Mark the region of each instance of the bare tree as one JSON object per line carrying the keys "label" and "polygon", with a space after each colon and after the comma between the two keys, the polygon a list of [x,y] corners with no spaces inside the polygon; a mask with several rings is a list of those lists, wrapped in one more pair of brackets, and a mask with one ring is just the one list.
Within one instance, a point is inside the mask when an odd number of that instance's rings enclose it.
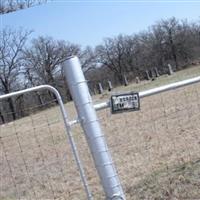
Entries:
{"label": "bare tree", "polygon": [[160,22],[165,35],[164,44],[168,47],[171,57],[173,60],[175,64],[176,69],[178,66],[177,54],[177,50],[175,42],[176,32],[177,32],[178,20],[177,21],[174,17],[168,20],[163,20]]}
{"label": "bare tree", "polygon": [[80,57],[82,67],[84,71],[84,73],[86,73],[92,69],[96,68],[97,62],[95,53],[93,49],[89,46],[87,46],[84,50],[80,50],[79,53],[79,59]]}
{"label": "bare tree", "polygon": [[65,42],[66,41],[54,40],[53,38],[49,37],[40,37],[34,40],[33,39],[32,44],[29,48],[24,51],[24,55],[26,60],[25,67],[25,75],[27,79],[29,82],[30,86],[33,86],[41,84],[49,84],[59,89],[63,87],[63,79],[64,79],[61,72],[61,64],[65,61],[68,56],[80,54],[80,47],[77,45]]}
{"label": "bare tree", "polygon": [[96,53],[98,62],[107,67],[112,71],[113,71],[118,78],[119,81],[122,85],[123,81],[123,75],[127,70],[125,49],[126,47],[126,43],[123,36],[121,35],[118,36],[118,37],[111,39],[113,38],[108,38],[104,40],[104,44],[96,47]]}
{"label": "bare tree", "polygon": [[199,23],[190,23],[186,20],[178,20],[173,17],[168,19],[159,21],[152,26],[146,31],[141,32],[137,34],[129,36],[124,36],[120,35],[114,38],[107,38],[101,45],[97,46],[95,51],[98,62],[107,67],[113,72],[114,72],[116,77],[118,77],[119,82],[123,82],[122,81],[123,74],[128,74],[129,78],[133,79],[134,77],[138,76],[142,78],[145,74],[145,71],[151,71],[156,67],[159,73],[167,73],[167,64],[171,64],[175,69],[181,69],[186,66],[190,64],[195,59],[199,60],[200,56],[200,29]]}
{"label": "bare tree", "polygon": [[[31,32],[29,31],[24,31],[21,29],[17,31],[14,31],[8,28],[6,28],[2,30],[2,34],[0,36],[0,77],[1,93],[5,94],[9,93],[14,90],[19,89],[18,86],[19,86],[18,82],[20,82],[20,76],[19,78],[21,68],[23,61],[23,49],[27,40],[27,39]],[[12,113],[13,119],[16,119],[15,111],[15,107],[12,99],[10,98],[9,97],[8,102],[10,110]]]}
{"label": "bare tree", "polygon": [[0,14],[4,14],[12,12],[23,9],[28,8],[32,6],[39,5],[43,3],[45,3],[49,0],[1,0],[0,3]]}
{"label": "bare tree", "polygon": [[152,50],[154,51],[153,56],[157,62],[158,60],[157,65],[161,67],[167,66],[168,63],[172,63],[176,69],[181,69],[183,65],[184,66],[189,64],[196,57],[198,57],[198,49],[197,51],[199,37],[198,36],[198,25],[193,23],[190,23],[186,20],[178,20],[173,17],[169,19],[160,21],[153,26],[151,27],[152,39],[152,40],[154,44]]}

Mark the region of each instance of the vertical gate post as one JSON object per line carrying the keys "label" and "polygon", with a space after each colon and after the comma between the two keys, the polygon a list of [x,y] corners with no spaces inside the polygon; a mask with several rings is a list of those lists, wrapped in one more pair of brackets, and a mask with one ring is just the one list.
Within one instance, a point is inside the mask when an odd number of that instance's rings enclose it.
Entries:
{"label": "vertical gate post", "polygon": [[76,108],[78,113],[78,116],[85,134],[91,152],[95,163],[96,168],[100,177],[102,186],[103,186],[106,197],[106,199],[115,200],[125,200],[125,196],[123,192],[122,187],[120,182],[107,145],[105,139],[104,135],[100,126],[100,124],[96,114],[85,78],[79,60],[76,56],[73,56],[68,58],[65,62],[64,69],[64,74],[66,79]]}

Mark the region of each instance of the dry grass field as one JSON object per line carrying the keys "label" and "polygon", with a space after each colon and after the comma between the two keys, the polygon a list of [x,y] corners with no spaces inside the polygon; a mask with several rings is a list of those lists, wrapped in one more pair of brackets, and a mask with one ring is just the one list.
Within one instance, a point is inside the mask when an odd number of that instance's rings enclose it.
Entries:
{"label": "dry grass field", "polygon": [[[200,199],[200,83],[193,85],[145,98],[141,100],[141,111],[111,115],[109,109],[99,111],[98,114],[100,120],[118,172],[125,192],[128,200],[153,199],[151,200],[188,199]],[[22,199],[20,200],[33,199],[43,200],[52,199],[61,200],[65,199],[73,200],[86,199],[86,197],[74,159],[65,132],[60,112],[58,107],[52,107],[50,109],[36,113],[22,119],[0,126],[0,200],[7,200]],[[95,199],[105,199],[87,146],[84,135],[79,125],[75,125],[72,129],[73,134],[86,174],[89,186]],[[135,90],[139,91],[190,77],[200,75],[200,67],[196,67],[191,69],[178,72],[171,76],[164,76],[153,82],[141,82],[139,85],[133,84],[125,88],[123,87],[115,89],[114,91]],[[71,120],[76,116],[72,102],[65,105]],[[110,94],[105,94],[103,96],[98,95],[93,98],[95,102],[103,101],[108,98]]]}

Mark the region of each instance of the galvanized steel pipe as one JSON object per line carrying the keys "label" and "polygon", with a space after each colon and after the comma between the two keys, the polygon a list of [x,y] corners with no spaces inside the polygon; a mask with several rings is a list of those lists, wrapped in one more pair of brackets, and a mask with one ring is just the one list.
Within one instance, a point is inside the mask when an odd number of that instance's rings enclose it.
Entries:
{"label": "galvanized steel pipe", "polygon": [[105,138],[95,111],[89,90],[79,60],[76,56],[68,58],[65,62],[64,69],[64,73],[74,102],[78,113],[79,120],[83,128],[89,146],[99,175],[101,180],[102,185],[107,199],[124,200],[125,198],[120,181],[111,157]]}

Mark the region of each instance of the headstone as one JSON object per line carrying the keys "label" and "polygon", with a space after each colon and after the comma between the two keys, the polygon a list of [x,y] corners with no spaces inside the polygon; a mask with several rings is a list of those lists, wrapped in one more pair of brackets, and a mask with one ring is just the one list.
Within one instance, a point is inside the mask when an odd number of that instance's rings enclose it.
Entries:
{"label": "headstone", "polygon": [[128,85],[128,81],[126,76],[124,74],[124,85],[127,86]]}
{"label": "headstone", "polygon": [[150,80],[150,76],[148,70],[145,71],[146,77],[147,78],[145,79]]}
{"label": "headstone", "polygon": [[173,74],[173,70],[171,65],[169,63],[168,66],[168,74],[171,75]]}
{"label": "headstone", "polygon": [[99,81],[98,86],[99,94],[102,94],[103,92],[103,88],[101,83]]}
{"label": "headstone", "polygon": [[140,81],[139,77],[136,77],[135,79],[137,85]]}
{"label": "headstone", "polygon": [[161,76],[160,75],[158,71],[157,67],[154,68],[155,76],[157,77]]}
{"label": "headstone", "polygon": [[4,124],[5,122],[5,120],[3,115],[0,110],[0,120],[1,118],[0,124]]}
{"label": "headstone", "polygon": [[113,89],[111,81],[108,81],[108,91],[111,91]]}
{"label": "headstone", "polygon": [[156,76],[153,68],[152,70],[151,68],[150,73],[151,79],[153,82],[156,78]]}

